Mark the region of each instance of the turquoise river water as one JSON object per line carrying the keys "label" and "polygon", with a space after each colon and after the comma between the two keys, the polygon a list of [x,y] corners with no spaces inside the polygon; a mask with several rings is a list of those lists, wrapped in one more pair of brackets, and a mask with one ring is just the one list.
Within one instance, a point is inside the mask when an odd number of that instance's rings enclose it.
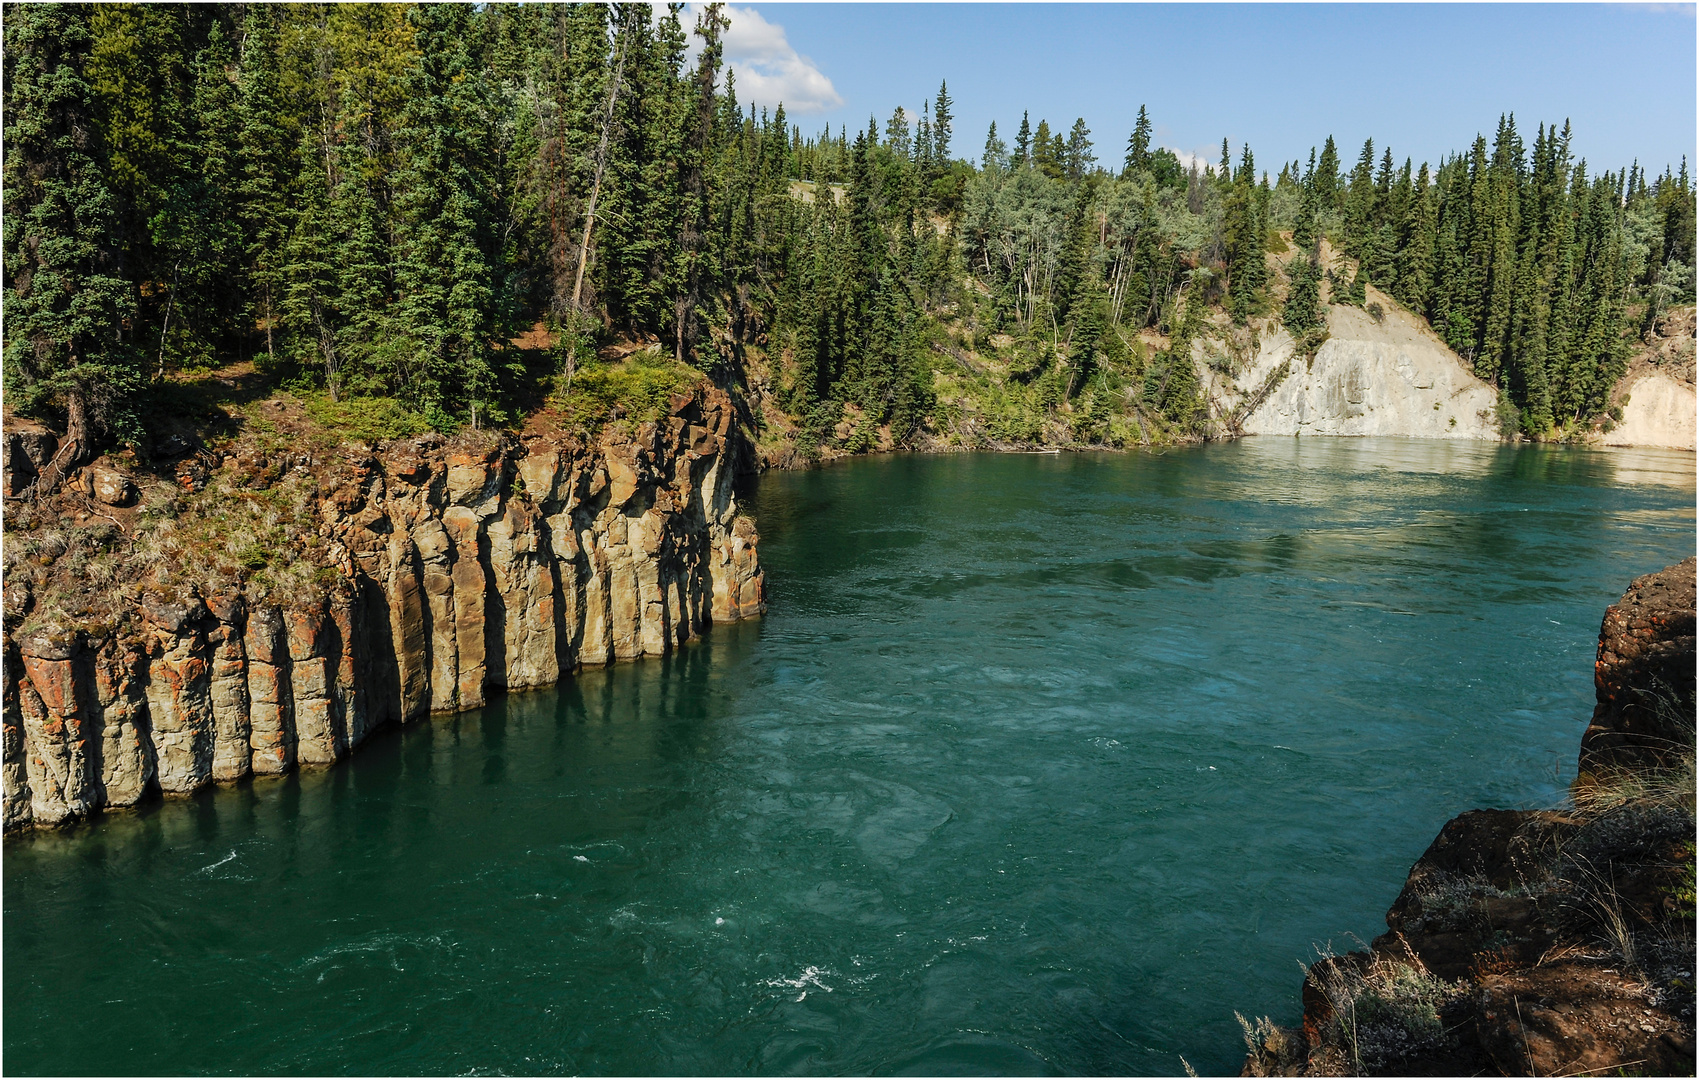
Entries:
{"label": "turquoise river water", "polygon": [[337,768],[251,783],[6,843],[4,858],[4,1062],[7,1073],[1075,1073],[1177,1074],[1182,1054],[1202,1073],[1237,1073],[1242,1049],[1233,1011],[1296,1020],[1302,959],[1376,935],[1408,868],[1447,818],[1472,806],[1543,806],[1561,799],[1591,704],[1591,666],[1602,609],[1635,577],[1694,552],[1693,455],[1369,440],[1262,439],[1157,454],[887,457],[762,478],[753,494],[772,609],[762,621],[716,629],[679,656],[585,673],[568,685],[379,735]]}

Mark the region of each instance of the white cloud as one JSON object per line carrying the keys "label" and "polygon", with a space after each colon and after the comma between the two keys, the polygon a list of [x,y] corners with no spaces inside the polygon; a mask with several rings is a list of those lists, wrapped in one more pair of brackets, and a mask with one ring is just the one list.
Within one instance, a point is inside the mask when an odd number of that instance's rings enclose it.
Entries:
{"label": "white cloud", "polygon": [[[768,22],[754,9],[728,5],[724,11],[730,22],[723,41],[725,63],[736,72],[735,87],[740,104],[775,107],[782,102],[789,114],[817,113],[835,109],[844,103],[831,81],[811,60],[798,54],[788,41],[783,26]],[[701,5],[692,4],[693,15]]]}
{"label": "white cloud", "polygon": [[1166,149],[1173,153],[1179,161],[1182,167],[1188,170],[1195,166],[1200,172],[1207,166],[1212,166],[1215,162],[1207,156],[1207,152],[1194,152],[1165,146],[1160,149]]}

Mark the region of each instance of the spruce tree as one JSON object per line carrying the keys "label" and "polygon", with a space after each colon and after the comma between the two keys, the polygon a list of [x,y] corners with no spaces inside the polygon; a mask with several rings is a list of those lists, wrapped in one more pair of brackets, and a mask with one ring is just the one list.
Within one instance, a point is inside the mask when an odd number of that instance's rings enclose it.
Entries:
{"label": "spruce tree", "polygon": [[935,172],[934,150],[930,114],[930,101],[921,110],[915,130],[912,159],[916,166],[918,178],[924,181],[933,176]]}
{"label": "spruce tree", "polygon": [[941,81],[940,88],[934,103],[931,126],[933,159],[939,171],[948,170],[950,161],[950,144],[953,127],[953,102],[948,93],[946,81]]}
{"label": "spruce tree", "polygon": [[387,224],[373,178],[374,164],[362,146],[350,141],[340,148],[340,181],[331,204],[331,228],[340,241],[336,254],[337,279],[335,284],[336,306],[343,318],[335,342],[345,382],[356,392],[394,395],[399,385],[389,325],[394,270],[387,238]]}
{"label": "spruce tree", "polygon": [[886,137],[885,146],[893,155],[907,157],[910,152],[910,133],[908,113],[902,106],[897,106],[886,123]]}
{"label": "spruce tree", "polygon": [[990,123],[981,162],[981,169],[988,171],[1001,167],[1007,155],[1007,145],[997,137],[996,124],[994,120]]}
{"label": "spruce tree", "polygon": [[194,133],[189,149],[194,156],[186,172],[192,197],[193,246],[187,249],[184,269],[186,324],[197,327],[209,352],[216,345],[241,344],[243,299],[240,290],[241,272],[245,254],[241,221],[229,212],[239,202],[240,164],[239,90],[230,77],[237,64],[234,50],[221,19],[211,22],[206,44],[197,57],[193,105]]}
{"label": "spruce tree", "polygon": [[1429,292],[1434,272],[1435,247],[1437,240],[1437,204],[1431,187],[1428,165],[1423,162],[1406,211],[1403,243],[1396,259],[1396,282],[1392,293],[1407,307],[1418,314],[1428,311]]}
{"label": "spruce tree", "polygon": [[1373,175],[1374,160],[1373,139],[1365,141],[1357,163],[1349,178],[1349,185],[1345,193],[1344,244],[1346,250],[1361,259],[1365,254],[1373,228],[1376,197]]}
{"label": "spruce tree", "polygon": [[1317,217],[1317,204],[1319,197],[1311,184],[1305,184],[1299,194],[1299,205],[1293,232],[1293,242],[1302,253],[1313,254],[1319,244],[1319,235]]}
{"label": "spruce tree", "polygon": [[1325,141],[1322,152],[1314,170],[1311,185],[1319,200],[1319,209],[1325,212],[1335,210],[1341,193],[1338,180],[1339,158],[1333,139],[1330,134]]}
{"label": "spruce tree", "polygon": [[52,493],[70,471],[92,456],[101,435],[139,438],[135,407],[146,378],[139,353],[125,337],[125,322],[135,311],[135,292],[116,266],[118,215],[92,124],[92,90],[84,75],[91,45],[90,11],[84,4],[15,6],[6,19],[5,184],[6,382],[20,411],[41,416],[63,411],[67,435],[31,488],[38,496]]}
{"label": "spruce tree", "polygon": [[1064,173],[1064,154],[1058,153],[1047,120],[1041,119],[1035,134],[1032,155],[1032,162],[1043,174],[1053,179],[1060,179]]}
{"label": "spruce tree", "polygon": [[1066,148],[1065,166],[1068,177],[1073,180],[1080,181],[1096,162],[1092,151],[1093,145],[1089,137],[1090,132],[1082,118],[1077,118],[1070,131]]}
{"label": "spruce tree", "polygon": [[239,184],[239,214],[244,226],[248,274],[253,294],[255,319],[264,327],[266,356],[275,359],[277,318],[282,289],[280,264],[292,217],[286,179],[294,174],[291,141],[283,125],[283,100],[279,89],[278,38],[273,7],[267,4],[249,5],[243,35],[239,112],[242,178]]}
{"label": "spruce tree", "polygon": [[1152,128],[1145,106],[1141,104],[1135,126],[1129,138],[1124,165],[1124,176],[1134,171],[1143,171],[1149,169],[1150,159],[1150,143]]}
{"label": "spruce tree", "polygon": [[340,370],[338,337],[341,321],[336,305],[338,285],[336,270],[332,263],[340,244],[332,229],[329,183],[321,150],[310,136],[300,144],[300,172],[295,185],[297,210],[279,261],[278,275],[282,286],[278,310],[280,327],[289,335],[287,350],[306,365],[323,367],[325,385],[333,401],[340,399]]}
{"label": "spruce tree", "polygon": [[696,69],[694,110],[687,129],[680,164],[683,205],[678,243],[683,287],[675,303],[675,359],[682,364],[690,355],[700,337],[699,308],[713,284],[712,268],[705,249],[709,222],[709,200],[705,170],[713,126],[716,86],[722,53],[722,36],[729,23],[719,3],[709,3],[699,15],[695,31],[703,42]]}
{"label": "spruce tree", "polygon": [[412,9],[420,50],[406,81],[410,99],[401,123],[396,204],[398,324],[411,343],[404,361],[404,392],[441,427],[463,415],[476,428],[490,415],[496,375],[490,346],[498,334],[493,249],[491,193],[495,186],[485,172],[491,156],[482,118],[489,115],[483,80],[470,66],[466,49],[471,11],[450,4]]}
{"label": "spruce tree", "polygon": [[1301,339],[1325,322],[1319,295],[1321,272],[1317,263],[1301,253],[1291,264],[1290,288],[1282,313],[1283,324],[1294,339]]}

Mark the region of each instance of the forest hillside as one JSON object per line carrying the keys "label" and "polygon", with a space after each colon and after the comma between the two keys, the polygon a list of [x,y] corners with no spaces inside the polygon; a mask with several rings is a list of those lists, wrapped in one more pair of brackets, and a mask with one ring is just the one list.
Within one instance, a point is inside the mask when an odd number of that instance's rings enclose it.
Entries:
{"label": "forest hillside", "polygon": [[1414,163],[1370,139],[1351,158],[1326,137],[1306,160],[1259,164],[1247,145],[1200,169],[1153,145],[1151,118],[1100,146],[1083,119],[1022,119],[969,149],[946,84],[917,116],[899,110],[858,130],[803,132],[783,111],[743,107],[722,61],[723,9],[710,4],[691,27],[649,5],[24,5],[9,8],[5,31],[5,371],[8,409],[67,433],[36,484],[47,490],[102,450],[128,446],[145,459],[182,434],[185,410],[234,418],[257,393],[286,395],[330,433],[362,438],[517,425],[540,412],[587,430],[693,381],[731,389],[765,460],[780,463],[896,446],[1130,445],[1206,439],[1244,431],[1246,397],[1275,386],[1209,391],[1219,375],[1238,380],[1277,335],[1306,366],[1326,347],[1331,310],[1413,320],[1490,392],[1493,429],[1537,439],[1587,438],[1623,419],[1618,384],[1633,366],[1693,383],[1694,189],[1687,168],[1598,167],[1575,157],[1568,123],[1502,118],[1440,162]]}

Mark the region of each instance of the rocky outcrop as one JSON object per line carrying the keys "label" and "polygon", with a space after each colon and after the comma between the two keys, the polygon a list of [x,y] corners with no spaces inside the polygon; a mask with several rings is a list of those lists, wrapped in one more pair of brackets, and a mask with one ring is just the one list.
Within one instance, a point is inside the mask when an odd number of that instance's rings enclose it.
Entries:
{"label": "rocky outcrop", "polygon": [[1606,609],[1594,671],[1597,703],[1581,746],[1580,771],[1585,775],[1664,765],[1692,750],[1694,737],[1696,657],[1695,650],[1695,558],[1690,558],[1665,570],[1636,579],[1618,603]]}
{"label": "rocky outcrop", "polygon": [[1249,405],[1275,375],[1277,380],[1241,421],[1242,434],[1287,435],[1398,436],[1445,439],[1497,440],[1500,436],[1495,416],[1496,391],[1469,372],[1461,360],[1419,321],[1376,292],[1384,313],[1378,321],[1363,309],[1334,305],[1328,309],[1329,337],[1309,361],[1295,354],[1291,336],[1278,330],[1261,342],[1247,369],[1234,380],[1218,380],[1214,389],[1224,414],[1242,402]]}
{"label": "rocky outcrop", "polygon": [[1634,581],[1603,619],[1596,670],[1598,708],[1586,733],[1572,806],[1560,811],[1474,810],[1452,819],[1415,864],[1369,951],[1325,958],[1310,967],[1303,993],[1302,1029],[1284,1029],[1265,1020],[1246,1027],[1249,1051],[1243,1075],[1334,1075],[1362,1073],[1405,1075],[1591,1075],[1628,1070],[1640,1075],[1694,1075],[1693,787],[1695,559]]}
{"label": "rocky outcrop", "polygon": [[1622,419],[1603,434],[1603,443],[1612,446],[1666,447],[1676,449],[1694,450],[1696,441],[1696,404],[1699,400],[1692,385],[1657,371],[1645,371],[1625,378],[1612,400],[1622,401]]}
{"label": "rocky outcrop", "polygon": [[0,463],[3,467],[3,496],[9,498],[22,495],[52,458],[58,447],[58,437],[41,425],[32,421],[8,416],[5,432],[0,437]]}
{"label": "rocky outcrop", "polygon": [[[0,789],[5,829],[59,824],[161,793],[183,795],[210,784],[338,761],[383,725],[484,705],[492,693],[551,685],[579,667],[668,653],[717,623],[752,617],[765,609],[754,525],[738,514],[733,493],[734,409],[723,392],[675,396],[666,416],[631,433],[610,426],[596,445],[548,435],[455,442],[432,435],[338,458],[318,476],[317,534],[326,557],[311,587],[286,597],[241,587],[140,594],[134,611],[111,626],[80,625],[71,618],[22,620],[27,601],[8,596]],[[7,437],[8,482],[39,467],[40,439]],[[277,463],[233,457],[221,464],[239,474],[275,474]]]}

